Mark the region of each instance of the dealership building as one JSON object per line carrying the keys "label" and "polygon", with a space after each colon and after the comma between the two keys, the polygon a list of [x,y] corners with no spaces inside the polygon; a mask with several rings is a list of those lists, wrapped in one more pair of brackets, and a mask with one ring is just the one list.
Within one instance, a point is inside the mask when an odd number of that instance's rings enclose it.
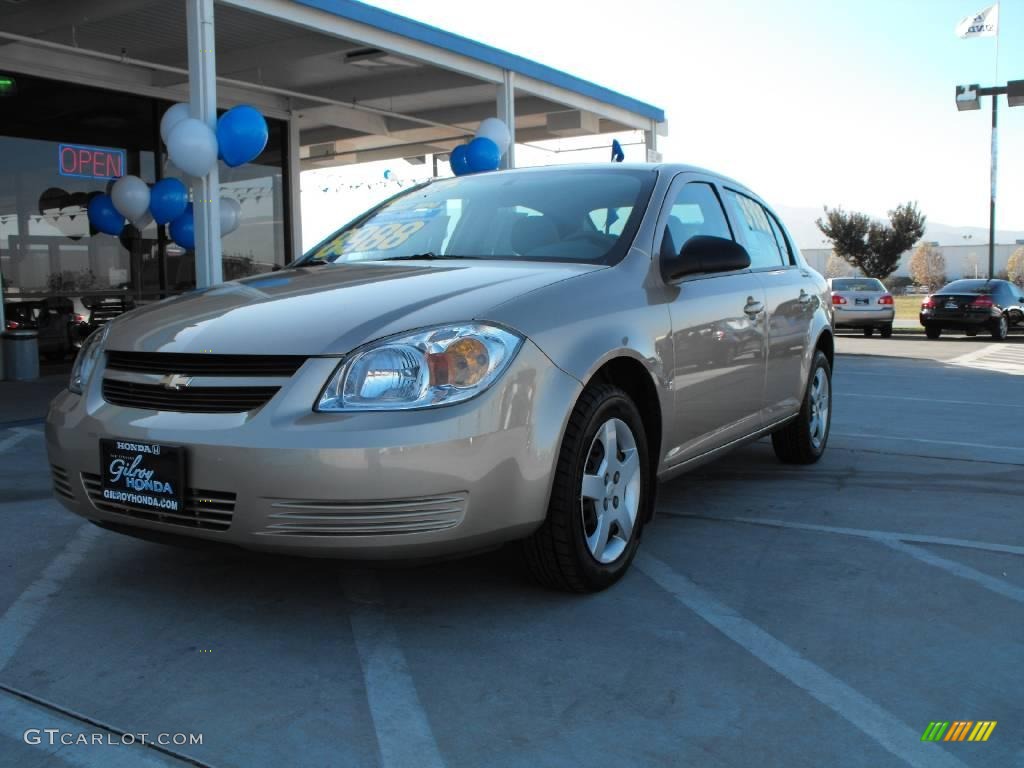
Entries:
{"label": "dealership building", "polygon": [[[658,159],[657,139],[667,132],[664,113],[656,107],[505,51],[351,0],[10,0],[0,4],[0,263],[4,309],[10,315],[21,304],[73,306],[79,314],[100,302],[131,306],[218,281],[279,268],[301,254],[300,171],[333,167],[341,176],[355,164],[402,158],[418,163],[445,158],[452,148],[472,137],[481,120],[495,115],[507,123],[518,143],[640,130],[648,159]],[[165,226],[128,227],[119,238],[91,231],[85,209],[90,195],[107,190],[117,176],[133,173],[149,183],[180,174],[169,161],[160,138],[159,120],[168,106],[189,100],[194,115],[212,125],[218,113],[238,104],[254,105],[267,117],[270,139],[260,158],[232,169],[222,163],[205,178],[191,180],[194,201],[234,197],[241,205],[241,226],[223,238],[215,237],[216,208],[196,205],[196,250],[187,252],[169,240]],[[502,164],[515,165],[515,143]]]}

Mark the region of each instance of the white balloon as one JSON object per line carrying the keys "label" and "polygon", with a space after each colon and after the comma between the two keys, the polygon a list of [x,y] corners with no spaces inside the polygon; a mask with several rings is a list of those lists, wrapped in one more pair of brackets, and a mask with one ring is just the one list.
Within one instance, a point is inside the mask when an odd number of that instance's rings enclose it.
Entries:
{"label": "white balloon", "polygon": [[141,232],[155,222],[149,210],[147,209],[142,216],[131,220],[132,225]]}
{"label": "white balloon", "polygon": [[221,236],[228,235],[237,229],[240,223],[241,211],[241,205],[235,198],[222,196],[220,199],[219,211],[220,209],[220,224]]}
{"label": "white balloon", "polygon": [[160,134],[166,145],[171,132],[180,122],[190,117],[190,109],[188,103],[177,103],[170,107],[163,115],[160,122]]}
{"label": "white balloon", "polygon": [[186,174],[196,177],[201,177],[208,173],[217,161],[218,146],[214,131],[202,121],[192,118],[188,118],[178,123],[170,133],[167,142],[168,154],[172,162]]}
{"label": "white balloon", "polygon": [[111,190],[111,197],[115,209],[129,220],[137,219],[147,212],[150,202],[150,190],[147,184],[137,176],[128,175],[115,180]]}
{"label": "white balloon", "polygon": [[506,153],[509,147],[511,140],[511,134],[507,125],[501,120],[495,117],[490,117],[485,119],[481,122],[476,134],[477,137],[482,137],[491,139],[498,147],[502,155]]}

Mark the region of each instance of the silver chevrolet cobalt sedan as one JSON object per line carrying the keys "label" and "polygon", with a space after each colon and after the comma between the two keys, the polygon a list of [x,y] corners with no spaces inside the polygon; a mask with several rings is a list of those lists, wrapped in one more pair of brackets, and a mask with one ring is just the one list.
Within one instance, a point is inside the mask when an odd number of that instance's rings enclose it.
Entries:
{"label": "silver chevrolet cobalt sedan", "polygon": [[56,495],[66,507],[106,528],[153,539],[196,538],[259,550],[348,558],[421,558],[468,552],[519,540],[529,569],[544,585],[581,592],[604,589],[623,575],[654,512],[655,484],[745,443],[769,434],[780,461],[807,464],[819,460],[829,437],[833,341],[830,297],[824,279],[807,266],[781,221],[755,194],[736,182],[690,166],[617,164],[516,170],[438,180],[404,191],[345,226],[287,269],[190,293],[124,314],[86,339],[66,390],[53,401],[46,427]]}

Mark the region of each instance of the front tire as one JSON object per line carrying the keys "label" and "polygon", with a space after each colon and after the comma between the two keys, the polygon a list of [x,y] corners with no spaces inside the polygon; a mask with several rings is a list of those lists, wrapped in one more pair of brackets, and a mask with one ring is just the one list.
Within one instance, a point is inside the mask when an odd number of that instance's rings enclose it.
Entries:
{"label": "front tire", "polygon": [[1006,315],[1002,314],[1000,317],[994,320],[991,327],[991,338],[998,341],[1002,341],[1006,339],[1009,333],[1009,322]]}
{"label": "front tire", "polygon": [[925,327],[926,338],[934,340],[940,338],[942,331],[941,327],[933,324],[927,324]]}
{"label": "front tire", "polygon": [[636,553],[643,524],[648,514],[654,479],[651,471],[644,425],[636,406],[624,391],[611,384],[599,383],[588,386],[582,394],[569,420],[560,451],[547,516],[540,528],[522,543],[527,568],[536,581],[550,588],[581,593],[599,591],[612,585],[624,574]]}
{"label": "front tire", "polygon": [[797,464],[811,464],[817,462],[823,454],[827,445],[831,420],[831,366],[823,352],[816,350],[803,403],[798,417],[784,426],[772,433],[772,442],[777,458],[784,463]]}

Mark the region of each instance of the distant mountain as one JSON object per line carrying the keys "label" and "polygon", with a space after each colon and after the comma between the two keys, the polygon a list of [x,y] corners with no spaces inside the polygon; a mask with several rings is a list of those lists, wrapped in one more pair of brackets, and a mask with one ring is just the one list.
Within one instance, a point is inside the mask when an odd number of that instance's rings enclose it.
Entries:
{"label": "distant mountain", "polygon": [[[817,227],[815,221],[823,215],[823,210],[819,208],[776,206],[777,212],[783,219],[801,249],[816,249],[828,247],[823,235]],[[941,245],[984,244],[988,242],[988,229],[980,227],[959,227],[928,221],[924,241],[936,241]],[[1024,239],[1024,230],[997,230],[996,242],[1002,244],[1011,244],[1020,239]],[[964,235],[971,235],[970,239],[965,241]]]}

